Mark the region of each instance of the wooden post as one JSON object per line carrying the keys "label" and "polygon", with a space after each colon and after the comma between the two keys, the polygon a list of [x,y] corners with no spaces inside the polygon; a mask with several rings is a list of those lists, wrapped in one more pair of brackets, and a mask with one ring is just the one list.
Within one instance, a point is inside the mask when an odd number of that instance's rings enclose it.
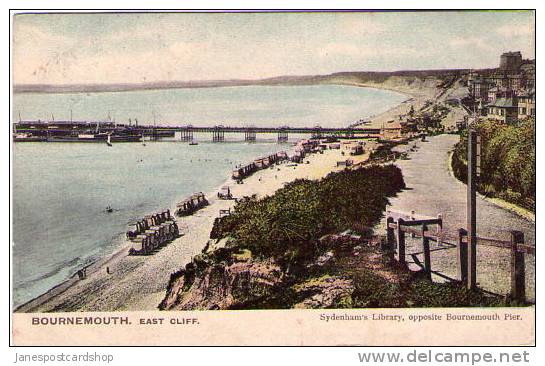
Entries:
{"label": "wooden post", "polygon": [[397,258],[399,263],[404,265],[406,264],[405,257],[405,232],[402,231],[401,226],[403,225],[404,221],[402,218],[398,218],[397,223],[397,254],[398,258]]}
{"label": "wooden post", "polygon": [[[415,216],[415,210],[411,210],[410,216],[410,220],[412,221],[416,219]],[[415,238],[415,233],[413,233],[415,232],[411,233],[411,237],[414,238]]]}
{"label": "wooden post", "polygon": [[524,243],[524,234],[519,231],[512,231],[511,234],[511,297],[516,300],[521,302],[525,302],[525,261],[524,252],[518,250],[517,245]]}
{"label": "wooden post", "polygon": [[443,244],[442,239],[443,241],[443,220],[442,215],[440,212],[437,216],[438,223],[437,224],[437,244],[440,246],[444,245]]}
{"label": "wooden post", "polygon": [[458,231],[457,254],[458,263],[457,268],[457,272],[459,280],[465,285],[467,285],[468,267],[467,268],[468,263],[468,259],[467,242],[463,241],[463,237],[467,235],[467,231],[461,227]]}
{"label": "wooden post", "polygon": [[389,226],[394,223],[394,221],[393,217],[387,217],[387,246],[386,250],[388,251],[388,257],[393,260],[394,245],[395,247],[394,241],[395,243],[395,236],[394,229]]}
{"label": "wooden post", "polygon": [[477,244],[476,225],[476,196],[477,176],[476,171],[477,149],[477,132],[471,128],[468,133],[468,151],[467,155],[468,159],[467,194],[467,216],[468,260],[468,274],[467,289],[473,289],[476,287],[476,248]]}
{"label": "wooden post", "polygon": [[425,236],[425,232],[427,229],[426,225],[422,225],[422,242],[423,244],[424,262],[426,274],[429,280],[431,281],[432,277],[431,276],[431,258],[430,247],[429,238]]}

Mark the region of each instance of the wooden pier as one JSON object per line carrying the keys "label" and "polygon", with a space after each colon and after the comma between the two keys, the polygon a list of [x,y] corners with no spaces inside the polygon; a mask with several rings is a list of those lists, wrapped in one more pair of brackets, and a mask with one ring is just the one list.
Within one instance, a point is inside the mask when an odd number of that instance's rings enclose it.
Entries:
{"label": "wooden pier", "polygon": [[50,137],[69,136],[90,131],[98,131],[108,133],[120,132],[143,136],[153,140],[158,140],[165,137],[174,138],[178,132],[180,141],[193,141],[195,133],[206,133],[212,135],[212,142],[224,142],[226,134],[240,134],[244,136],[244,140],[249,142],[256,141],[258,135],[269,134],[276,134],[278,142],[287,142],[290,134],[304,134],[309,135],[313,138],[333,137],[338,138],[379,138],[380,128],[358,128],[354,127],[336,128],[316,126],[312,127],[298,127],[282,126],[278,127],[232,126],[225,126],[220,124],[211,126],[175,125],[171,126],[159,125],[117,124],[113,122],[87,121],[21,121],[13,124],[13,134],[28,134],[32,136],[46,138]]}

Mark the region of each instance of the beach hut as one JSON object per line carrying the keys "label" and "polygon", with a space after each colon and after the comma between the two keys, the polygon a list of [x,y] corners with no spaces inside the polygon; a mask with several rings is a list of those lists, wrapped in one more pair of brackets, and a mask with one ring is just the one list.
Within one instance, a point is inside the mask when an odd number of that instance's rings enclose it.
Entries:
{"label": "beach hut", "polygon": [[358,144],[359,145],[353,146],[350,149],[350,155],[359,155],[363,154],[363,148],[362,146]]}
{"label": "beach hut", "polygon": [[165,223],[168,224],[168,230],[170,239],[168,240],[172,240],[176,238],[180,235],[179,228],[177,224],[174,220],[170,220]]}
{"label": "beach hut", "polygon": [[217,194],[219,199],[232,199],[232,197],[233,197],[229,186],[222,186],[220,190]]}
{"label": "beach hut", "polygon": [[139,234],[143,232],[142,223],[138,221],[134,222],[129,223],[128,228],[126,234],[127,239],[131,240],[132,239],[136,238]]}
{"label": "beach hut", "polygon": [[254,161],[254,163],[257,169],[260,169],[264,167],[264,163],[263,158],[259,158]]}
{"label": "beach hut", "polygon": [[151,251],[150,244],[150,240],[147,235],[143,234],[144,235],[139,235],[134,239],[132,247],[129,250],[129,255],[140,255],[147,254]]}
{"label": "beach hut", "polygon": [[349,159],[344,160],[338,161],[337,160],[336,166],[339,167],[349,167],[353,165],[353,160]]}
{"label": "beach hut", "polygon": [[242,179],[244,174],[244,170],[243,168],[239,168],[232,171],[232,179],[234,180],[238,180]]}
{"label": "beach hut", "polygon": [[149,228],[155,225],[154,219],[152,215],[146,215],[144,218],[145,224],[146,222],[146,227]]}

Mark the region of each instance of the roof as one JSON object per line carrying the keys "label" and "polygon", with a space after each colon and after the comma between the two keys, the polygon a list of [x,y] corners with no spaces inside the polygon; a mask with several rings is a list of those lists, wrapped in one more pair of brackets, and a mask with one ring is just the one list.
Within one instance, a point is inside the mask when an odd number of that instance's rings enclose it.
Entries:
{"label": "roof", "polygon": [[401,125],[399,123],[397,124],[392,125],[388,126],[385,126],[380,129],[382,130],[397,130],[401,129]]}
{"label": "roof", "polygon": [[519,51],[509,51],[511,52],[506,52],[501,55],[502,56],[521,56],[521,52]]}
{"label": "roof", "polygon": [[498,98],[494,103],[489,106],[495,107],[506,108],[510,108],[517,107],[517,102],[516,104],[514,98]]}
{"label": "roof", "polygon": [[535,88],[533,88],[529,90],[525,90],[520,94],[517,96],[521,97],[528,97],[535,96]]}
{"label": "roof", "polygon": [[535,71],[535,65],[530,63],[526,63],[521,66],[521,70],[526,71],[526,72],[529,71]]}

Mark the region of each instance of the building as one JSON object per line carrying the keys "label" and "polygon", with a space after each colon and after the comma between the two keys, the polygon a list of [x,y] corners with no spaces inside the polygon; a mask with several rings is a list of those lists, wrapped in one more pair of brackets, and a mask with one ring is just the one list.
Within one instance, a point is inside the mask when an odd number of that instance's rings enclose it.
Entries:
{"label": "building", "polygon": [[524,87],[530,89],[534,89],[535,87],[535,64],[533,61],[527,60],[521,67],[521,73],[522,73],[524,77],[525,83]]}
{"label": "building", "polygon": [[507,72],[518,72],[519,68],[522,64],[522,56],[520,51],[515,52],[507,52],[502,54],[500,58],[500,70]]}
{"label": "building", "polygon": [[523,75],[519,73],[520,74],[511,74],[507,76],[508,82],[508,87],[513,90],[518,90],[526,86],[525,80]]}
{"label": "building", "polygon": [[535,89],[533,89],[519,95],[518,100],[518,119],[525,119],[531,117],[535,117]]}
{"label": "building", "polygon": [[488,111],[487,118],[491,120],[506,124],[515,122],[518,118],[518,110],[519,112],[517,97],[501,98],[497,98],[496,101],[488,106]]}
{"label": "building", "polygon": [[485,79],[492,85],[498,87],[502,87],[506,88],[509,87],[509,80],[507,74],[498,71],[491,75],[487,78]]}
{"label": "building", "polygon": [[491,85],[487,80],[483,79],[476,79],[472,80],[469,86],[470,95],[471,95],[473,99],[478,100],[478,99],[482,100],[486,100],[488,97],[488,90],[490,89]]}
{"label": "building", "polygon": [[513,89],[506,87],[494,87],[488,90],[487,104],[493,104],[499,98],[512,98],[517,96],[517,94]]}
{"label": "building", "polygon": [[388,140],[394,140],[402,138],[402,127],[400,122],[398,120],[397,122],[392,120],[393,121],[389,121],[387,125],[382,127],[380,133],[383,139]]}
{"label": "building", "polygon": [[496,99],[500,97],[501,97],[501,88],[495,86],[488,90],[487,102],[488,104],[492,104],[495,103]]}

